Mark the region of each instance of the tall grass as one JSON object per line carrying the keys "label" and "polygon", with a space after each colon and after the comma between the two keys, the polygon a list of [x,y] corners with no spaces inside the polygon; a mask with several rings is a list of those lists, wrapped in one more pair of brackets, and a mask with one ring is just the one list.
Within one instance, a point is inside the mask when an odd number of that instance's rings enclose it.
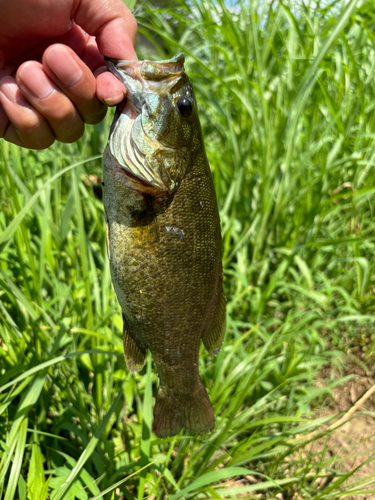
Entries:
{"label": "tall grass", "polygon": [[140,375],[127,372],[122,355],[121,314],[112,289],[105,249],[104,213],[100,196],[101,161],[111,117],[96,127],[89,127],[83,139],[73,146],[58,144],[43,152],[25,151],[2,141],[0,161],[0,227],[0,498],[7,500],[115,498],[142,499],[273,497],[332,498],[371,489],[371,481],[349,484],[339,466],[340,457],[327,458],[325,450],[308,455],[300,453],[330,418],[315,419],[311,410],[334,385],[334,381],[321,388],[314,380],[322,365],[338,363],[341,351],[365,336],[370,338],[368,356],[373,348],[371,330],[374,307],[373,235],[374,145],[374,12],[370,4],[350,2],[325,5],[290,2],[246,2],[230,4],[212,0],[205,2],[178,2],[173,10],[140,5],[135,10],[143,39],[139,56],[163,59],[183,50],[187,56],[186,68],[195,87],[221,214],[226,293],[228,297],[228,330],[222,351],[213,361],[201,350],[200,371],[211,398],[217,420],[215,433],[202,436],[181,435],[160,441],[150,432],[157,378],[150,358]]}

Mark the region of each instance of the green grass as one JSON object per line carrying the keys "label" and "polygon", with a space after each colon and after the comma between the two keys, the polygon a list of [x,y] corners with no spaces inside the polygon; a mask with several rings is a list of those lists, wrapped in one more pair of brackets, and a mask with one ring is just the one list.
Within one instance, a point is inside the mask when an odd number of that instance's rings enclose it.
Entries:
{"label": "green grass", "polygon": [[[323,365],[341,366],[342,351],[367,341],[364,363],[371,363],[375,301],[374,247],[375,71],[375,13],[370,3],[340,2],[315,6],[290,1],[229,4],[212,0],[205,2],[176,2],[171,10],[136,4],[135,11],[142,36],[139,57],[165,58],[183,50],[187,56],[186,67],[195,87],[221,215],[228,317],[227,338],[220,354],[212,360],[201,350],[200,371],[211,398],[217,420],[215,433],[199,436],[185,434],[159,441],[151,431],[157,377],[150,358],[140,375],[127,372],[122,354],[121,314],[111,283],[105,247],[105,228],[99,181],[94,187],[88,176],[101,177],[101,156],[112,116],[96,127],[90,127],[76,145],[57,144],[43,152],[26,151],[1,141],[0,161],[0,499],[158,499],[258,498],[292,498],[296,492],[303,498],[327,499],[374,490],[373,478],[358,483],[340,471],[340,459],[314,450],[312,445],[330,418],[315,418],[313,411],[337,382],[332,379],[323,388],[314,381]],[[329,475],[334,479],[322,486],[317,479]],[[244,478],[242,485],[230,480]]]}

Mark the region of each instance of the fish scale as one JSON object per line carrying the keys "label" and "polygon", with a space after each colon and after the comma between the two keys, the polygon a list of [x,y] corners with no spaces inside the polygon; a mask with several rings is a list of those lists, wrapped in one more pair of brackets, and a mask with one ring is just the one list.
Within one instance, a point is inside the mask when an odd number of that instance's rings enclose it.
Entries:
{"label": "fish scale", "polygon": [[[160,378],[160,382],[154,412],[154,432],[160,437],[175,435],[183,428],[197,432],[208,432],[214,428],[214,415],[206,390],[199,375],[198,360],[201,339],[211,355],[216,354],[221,346],[225,330],[225,299],[222,287],[221,245],[220,224],[213,182],[205,151],[194,94],[183,67],[184,56],[178,55],[167,61],[108,61],[109,69],[127,86],[129,106],[133,104],[131,96],[136,95],[136,106],[143,120],[132,119],[132,115],[122,104],[123,116],[116,114],[103,160],[104,204],[106,213],[108,253],[113,284],[123,312],[124,326],[123,334],[125,359],[129,369],[135,371],[142,367],[148,350],[152,353]],[[135,152],[126,150],[134,144],[144,144],[151,181],[132,162]],[[159,109],[159,114],[148,115],[147,103],[151,94],[154,109]],[[175,162],[159,160],[175,150]],[[178,102],[184,98],[184,117],[179,111]],[[137,150],[137,164],[142,160],[142,150]],[[161,168],[168,168],[168,175],[159,176]],[[131,132],[135,141],[128,140]]]}

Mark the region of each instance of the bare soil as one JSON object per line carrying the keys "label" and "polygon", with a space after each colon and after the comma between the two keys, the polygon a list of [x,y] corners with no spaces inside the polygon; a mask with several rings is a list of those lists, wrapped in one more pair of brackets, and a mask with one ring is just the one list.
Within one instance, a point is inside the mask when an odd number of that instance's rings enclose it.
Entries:
{"label": "bare soil", "polygon": [[[338,379],[344,376],[353,376],[350,380],[334,388],[332,396],[324,399],[315,411],[315,417],[319,418],[327,416],[337,415],[336,419],[332,420],[326,425],[326,429],[335,425],[343,418],[350,416],[346,422],[327,436],[314,441],[303,449],[298,451],[299,459],[309,459],[309,455],[316,457],[324,457],[329,465],[325,471],[326,477],[320,477],[315,480],[314,486],[321,489],[338,479],[337,470],[344,474],[356,471],[340,486],[344,494],[333,497],[348,500],[375,500],[375,459],[370,461],[371,457],[375,457],[375,389],[367,398],[375,384],[375,363],[372,370],[362,363],[362,356],[350,356],[345,365],[345,372],[333,377]],[[305,500],[292,489],[275,495],[269,493],[252,496],[261,500],[268,498],[283,500]],[[223,482],[222,486],[237,487],[257,483],[259,478],[252,475]],[[328,365],[321,373],[317,385],[327,385],[327,381],[332,380],[332,367]],[[352,495],[344,493],[350,486],[354,487],[358,481],[362,482],[367,479],[367,484],[361,490],[363,494]],[[236,495],[236,498],[248,497],[248,493]],[[290,474],[295,475],[292,463]],[[368,459],[370,463],[364,464]]]}
{"label": "bare soil", "polygon": [[[374,492],[353,496],[344,496],[348,500],[375,500],[375,461],[369,463],[362,466],[360,465],[375,454],[375,392],[358,407],[358,408],[349,421],[337,429],[327,438],[318,440],[315,445],[317,450],[325,445],[328,454],[336,459],[336,468],[345,474],[359,468],[344,484],[347,486],[367,477],[372,482],[366,485],[365,490]],[[356,363],[352,357],[345,367],[345,375],[355,375],[352,379],[334,389],[332,398],[328,400],[323,410],[317,408],[316,415],[317,417],[340,413],[346,414],[375,384],[374,373],[369,370],[361,363]],[[322,373],[322,379],[327,379],[331,370],[328,367],[326,373]]]}

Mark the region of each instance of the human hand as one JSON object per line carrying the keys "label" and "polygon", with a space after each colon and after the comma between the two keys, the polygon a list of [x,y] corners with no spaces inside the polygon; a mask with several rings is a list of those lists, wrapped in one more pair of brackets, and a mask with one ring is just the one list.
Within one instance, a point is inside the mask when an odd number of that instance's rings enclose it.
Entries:
{"label": "human hand", "polygon": [[111,74],[105,70],[103,54],[109,57],[133,60],[137,58],[134,50],[136,23],[133,16],[121,0],[11,0],[0,0],[0,137],[19,146],[35,149],[46,149],[56,140],[63,142],[74,142],[80,138],[84,130],[84,123],[96,124],[104,118],[108,105],[115,105],[122,101],[126,93],[125,87]]}

